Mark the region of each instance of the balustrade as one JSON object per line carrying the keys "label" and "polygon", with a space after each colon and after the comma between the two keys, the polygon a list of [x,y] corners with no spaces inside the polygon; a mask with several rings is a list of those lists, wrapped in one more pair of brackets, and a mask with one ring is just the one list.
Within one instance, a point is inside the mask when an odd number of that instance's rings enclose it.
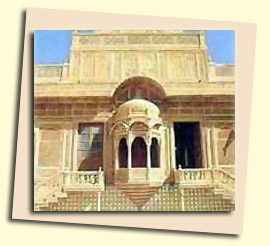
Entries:
{"label": "balustrade", "polygon": [[230,191],[234,191],[234,186],[235,180],[232,176],[220,169],[181,169],[176,172],[176,183],[178,183],[182,185],[213,185],[218,186]]}
{"label": "balustrade", "polygon": [[90,190],[92,189],[96,190],[97,189],[104,189],[104,174],[101,170],[99,171],[82,171],[64,172],[64,188],[67,189],[75,189],[73,190],[79,189],[77,190],[84,189]]}

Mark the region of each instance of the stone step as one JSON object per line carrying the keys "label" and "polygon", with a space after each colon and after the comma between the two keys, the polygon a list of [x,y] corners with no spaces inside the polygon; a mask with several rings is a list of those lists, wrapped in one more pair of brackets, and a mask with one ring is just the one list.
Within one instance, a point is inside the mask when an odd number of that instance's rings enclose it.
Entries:
{"label": "stone step", "polygon": [[[185,211],[198,211],[203,210],[211,211],[234,210],[234,200],[226,193],[221,189],[215,189],[214,187],[188,188],[182,188],[179,186],[171,186],[166,184],[161,187],[157,186],[153,187],[146,185],[125,185],[111,186],[101,193],[100,207],[102,211],[145,211],[182,211],[182,204],[181,200],[183,199]],[[35,208],[39,211],[82,211],[86,209],[89,211],[97,211],[98,197],[98,192],[80,191],[69,191],[62,197],[58,197],[57,201],[47,202],[43,202],[36,204]],[[173,202],[177,201],[178,205],[174,207]],[[194,204],[194,199],[200,204],[198,205]]]}

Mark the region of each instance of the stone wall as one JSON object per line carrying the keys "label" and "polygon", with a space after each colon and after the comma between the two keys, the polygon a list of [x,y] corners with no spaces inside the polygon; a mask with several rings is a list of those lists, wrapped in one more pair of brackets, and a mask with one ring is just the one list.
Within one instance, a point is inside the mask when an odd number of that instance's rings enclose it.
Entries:
{"label": "stone wall", "polygon": [[88,83],[97,82],[112,82],[123,81],[134,76],[143,76],[151,78],[162,84],[163,83],[172,81],[177,82],[192,82],[205,81],[207,80],[206,61],[206,52],[199,50],[193,51],[173,51],[133,50],[121,50],[119,47],[119,50],[103,52],[105,50],[99,51],[94,50],[84,51],[72,51],[71,55],[69,73],[69,80],[72,82]]}

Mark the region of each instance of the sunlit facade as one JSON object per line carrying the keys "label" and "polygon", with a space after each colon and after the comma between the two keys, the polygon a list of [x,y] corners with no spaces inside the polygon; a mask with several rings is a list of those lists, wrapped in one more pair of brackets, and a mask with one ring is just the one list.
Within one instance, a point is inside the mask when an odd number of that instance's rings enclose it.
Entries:
{"label": "sunlit facade", "polygon": [[235,138],[234,125],[235,111],[234,102],[235,96],[234,65],[222,65],[211,63],[207,51],[204,32],[189,33],[177,31],[98,31],[89,33],[73,32],[71,38],[70,57],[67,63],[59,65],[35,65],[34,80],[34,211],[203,211],[234,210],[234,144]]}

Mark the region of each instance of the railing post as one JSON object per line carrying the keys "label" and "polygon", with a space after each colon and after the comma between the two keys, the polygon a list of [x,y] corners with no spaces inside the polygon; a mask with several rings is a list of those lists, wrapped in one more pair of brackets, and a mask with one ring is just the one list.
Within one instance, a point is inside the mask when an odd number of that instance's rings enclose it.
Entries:
{"label": "railing post", "polygon": [[97,207],[97,211],[101,211],[101,192],[98,192],[98,196]]}

